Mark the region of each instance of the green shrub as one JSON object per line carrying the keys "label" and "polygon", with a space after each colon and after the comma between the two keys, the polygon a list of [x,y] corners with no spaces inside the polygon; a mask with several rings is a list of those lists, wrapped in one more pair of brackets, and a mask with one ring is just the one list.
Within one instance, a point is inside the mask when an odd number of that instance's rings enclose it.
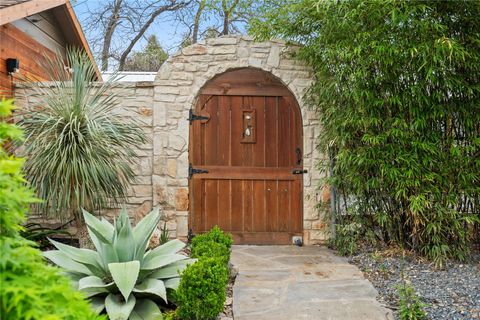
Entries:
{"label": "green shrub", "polygon": [[261,38],[277,37],[301,43],[295,55],[313,68],[315,79],[308,96],[310,104],[318,111],[321,129],[318,136],[319,150],[330,157],[320,165],[322,170],[334,172],[328,182],[349,199],[355,199],[355,211],[374,222],[367,227],[383,230],[381,238],[421,253],[440,264],[449,258],[465,259],[480,221],[480,90],[480,44],[478,40],[480,1],[359,1],[286,0],[282,1],[267,1],[264,8],[264,16],[253,22],[251,31]]}
{"label": "green shrub", "polygon": [[111,319],[121,320],[143,318],[147,316],[161,317],[161,313],[156,301],[168,303],[167,289],[176,290],[180,281],[180,274],[192,260],[177,252],[185,247],[185,243],[177,239],[170,241],[151,250],[146,251],[150,239],[157,226],[160,219],[158,210],[154,210],[146,216],[132,229],[126,209],[122,209],[118,218],[114,222],[114,226],[104,219],[100,220],[84,210],[84,218],[91,238],[97,250],[79,249],[51,240],[51,242],[58,250],[45,252],[44,255],[53,262],[65,269],[76,283],[79,289],[88,295],[98,312],[105,310]]}
{"label": "green shrub", "polygon": [[105,319],[105,317],[97,315],[86,300],[84,295],[72,289],[71,283],[69,279],[61,275],[59,269],[46,264],[42,258],[39,250],[31,247],[28,241],[17,238],[1,238],[0,243],[1,258],[0,271],[0,302],[0,319],[29,319],[68,320]]}
{"label": "green shrub", "polygon": [[191,246],[191,257],[200,259],[209,258],[216,258],[223,262],[223,263],[227,264],[230,258],[230,249],[226,247],[223,243],[219,243],[208,240],[206,241],[198,241],[194,243],[196,244]]}
{"label": "green shrub", "polygon": [[176,298],[179,306],[176,313],[181,319],[188,320],[202,320],[215,319],[219,313],[223,310],[226,297],[226,285],[228,281],[229,274],[227,266],[222,261],[217,258],[202,258],[195,263],[187,267],[182,274],[182,278],[179,286],[176,292]]}
{"label": "green shrub", "polygon": [[[12,125],[0,120],[0,262],[0,319],[35,320],[39,319],[52,320],[65,320],[104,319],[104,317],[97,316],[82,294],[73,290],[69,280],[60,274],[60,270],[45,263],[39,250],[32,247],[33,243],[22,238],[19,233],[23,228],[19,225],[24,222],[30,203],[34,202],[33,192],[26,186],[21,169],[23,160],[10,155],[2,148],[5,141],[20,139],[21,131]],[[9,116],[13,107],[12,101],[1,100],[0,105],[0,119],[4,118]]]}
{"label": "green shrub", "polygon": [[421,302],[417,295],[416,295],[412,286],[404,282],[404,283],[398,286],[397,289],[399,296],[399,306],[398,312],[401,320],[426,320],[427,317],[423,309],[425,306],[425,304]]}
{"label": "green shrub", "polygon": [[197,243],[210,241],[222,244],[229,249],[230,249],[233,243],[232,235],[224,233],[218,226],[214,226],[211,230],[203,234],[197,235],[192,239],[192,244],[191,242],[192,247],[195,247]]}

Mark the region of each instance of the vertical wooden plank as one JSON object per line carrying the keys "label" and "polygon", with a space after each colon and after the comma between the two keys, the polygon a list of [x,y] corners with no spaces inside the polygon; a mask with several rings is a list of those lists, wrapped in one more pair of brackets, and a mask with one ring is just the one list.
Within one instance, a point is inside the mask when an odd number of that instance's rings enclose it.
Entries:
{"label": "vertical wooden plank", "polygon": [[205,231],[210,230],[213,226],[218,225],[218,180],[205,179],[204,197],[205,205],[205,211],[204,215],[205,223]]}
{"label": "vertical wooden plank", "polygon": [[218,155],[218,119],[218,96],[214,96],[208,100],[205,107],[206,111],[210,114],[210,118],[208,122],[202,124],[204,129],[204,138],[203,143],[205,152],[204,153],[205,165],[217,165],[219,156]]}
{"label": "vertical wooden plank", "polygon": [[[242,166],[246,167],[250,167],[253,166],[253,145],[255,144],[249,143],[241,143],[242,149]],[[243,96],[242,110],[252,110],[253,108],[253,97],[245,96]],[[242,114],[242,124],[241,122],[242,127],[241,128],[243,132],[243,112]],[[242,131],[242,135],[243,137],[243,133]]]}
{"label": "vertical wooden plank", "polygon": [[218,116],[217,131],[217,144],[218,146],[217,150],[218,154],[217,159],[217,165],[221,166],[225,166],[229,165],[230,161],[230,147],[231,145],[229,137],[231,136],[230,127],[230,100],[228,96],[218,96],[218,105],[217,112]]}
{"label": "vertical wooden plank", "polygon": [[255,111],[256,115],[256,122],[255,126],[256,134],[256,142],[252,144],[252,166],[259,167],[265,167],[265,97],[252,97],[252,105]]}
{"label": "vertical wooden plank", "polygon": [[303,228],[303,201],[302,180],[300,179],[296,179],[291,182],[292,186],[291,195],[292,199],[291,200],[291,232],[301,232]]}
{"label": "vertical wooden plank", "polygon": [[231,222],[231,231],[243,231],[243,181],[239,180],[231,180]]}
{"label": "vertical wooden plank", "polygon": [[258,232],[262,232],[266,231],[266,197],[265,193],[266,187],[265,180],[254,180],[253,183],[253,224],[252,231]]}
{"label": "vertical wooden plank", "polygon": [[244,226],[243,231],[248,232],[254,231],[253,230],[253,180],[243,180],[243,216]]}
{"label": "vertical wooden plank", "polygon": [[277,97],[266,97],[265,100],[266,105],[265,106],[265,164],[266,167],[277,167],[278,140],[277,133]]}
{"label": "vertical wooden plank", "polygon": [[223,230],[231,230],[230,222],[231,218],[230,205],[231,202],[230,197],[231,197],[230,190],[230,180],[218,180],[218,226]]}
{"label": "vertical wooden plank", "polygon": [[289,205],[289,193],[290,191],[288,187],[288,181],[278,181],[278,227],[277,231],[288,231]]}
{"label": "vertical wooden plank", "polygon": [[241,143],[242,133],[242,110],[243,98],[239,96],[230,96],[231,102],[231,150],[230,148],[231,155],[231,159],[230,161],[232,166],[241,166],[243,161],[242,155],[243,151],[243,144]]}
{"label": "vertical wooden plank", "polygon": [[[202,150],[203,146],[202,139],[202,126],[200,121],[193,121],[190,125],[189,153],[190,161],[193,165],[203,165],[204,163],[202,160]],[[195,113],[199,113],[202,105],[206,102],[206,95],[200,95],[194,110]]]}
{"label": "vertical wooden plank", "polygon": [[266,231],[273,232],[277,230],[278,224],[277,216],[278,212],[278,194],[277,181],[273,180],[267,180],[266,183],[266,195],[265,199],[266,203]]}
{"label": "vertical wooden plank", "polygon": [[190,208],[190,226],[194,232],[199,232],[204,231],[204,220],[203,197],[204,187],[202,179],[190,179],[190,193],[191,197]]}
{"label": "vertical wooden plank", "polygon": [[278,97],[278,107],[279,105],[278,114],[278,131],[279,139],[278,160],[279,158],[278,167],[288,167],[293,165],[289,160],[292,158],[292,152],[291,147],[292,145],[290,140],[291,136],[290,126],[291,110],[282,97]]}

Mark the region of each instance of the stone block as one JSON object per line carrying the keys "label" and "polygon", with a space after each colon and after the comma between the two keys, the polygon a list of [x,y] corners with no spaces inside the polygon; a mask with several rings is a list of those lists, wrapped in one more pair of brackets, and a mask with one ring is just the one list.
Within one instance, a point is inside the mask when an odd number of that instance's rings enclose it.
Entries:
{"label": "stone block", "polygon": [[165,174],[166,170],[167,161],[166,157],[162,156],[157,156],[155,155],[153,159],[153,173],[157,175],[161,175]]}
{"label": "stone block", "polygon": [[177,215],[176,220],[176,227],[177,237],[187,237],[188,235],[188,216],[182,215]]}
{"label": "stone block", "polygon": [[178,211],[188,211],[189,207],[189,196],[188,189],[184,188],[180,188],[176,190],[175,199],[175,209]]}
{"label": "stone block", "polygon": [[326,184],[322,187],[321,196],[321,201],[323,204],[327,204],[330,203],[331,195],[331,189],[330,185]]}
{"label": "stone block", "polygon": [[170,137],[169,135],[169,140],[168,147],[174,149],[172,150],[182,151],[186,145],[186,142],[184,138],[180,136],[176,135],[171,135]]}
{"label": "stone block", "polygon": [[208,48],[208,53],[215,55],[234,54],[236,53],[236,46],[230,45],[229,46],[225,46],[211,47]]}
{"label": "stone block", "polygon": [[267,59],[267,65],[274,67],[278,67],[279,66],[280,58],[280,50],[279,46],[275,46],[277,45],[273,46],[272,46]]}
{"label": "stone block", "polygon": [[223,37],[211,38],[206,40],[206,43],[209,45],[217,46],[226,45],[235,45],[238,43],[239,39],[238,37],[234,37],[222,36]]}
{"label": "stone block", "polygon": [[169,177],[175,178],[177,174],[177,160],[175,159],[168,159],[167,162],[167,169],[166,171]]}
{"label": "stone block", "polygon": [[182,54],[186,56],[197,55],[203,55],[207,54],[207,49],[205,46],[197,44],[195,44],[182,49]]}

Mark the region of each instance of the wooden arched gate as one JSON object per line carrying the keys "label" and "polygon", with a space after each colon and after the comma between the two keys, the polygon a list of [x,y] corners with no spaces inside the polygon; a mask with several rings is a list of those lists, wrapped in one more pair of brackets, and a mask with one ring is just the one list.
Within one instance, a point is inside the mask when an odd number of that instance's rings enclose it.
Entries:
{"label": "wooden arched gate", "polygon": [[190,202],[189,229],[195,234],[207,231],[216,225],[224,230],[232,233],[236,244],[292,244],[292,236],[301,236],[303,225],[303,130],[300,110],[294,97],[286,87],[269,73],[255,69],[246,68],[226,72],[213,79],[201,90],[197,104],[190,114],[189,177]]}

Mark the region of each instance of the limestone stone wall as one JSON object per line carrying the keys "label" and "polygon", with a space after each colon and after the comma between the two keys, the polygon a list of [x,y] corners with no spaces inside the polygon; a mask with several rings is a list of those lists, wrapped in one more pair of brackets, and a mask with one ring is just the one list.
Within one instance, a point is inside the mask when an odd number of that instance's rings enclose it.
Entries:
{"label": "limestone stone wall", "polygon": [[[209,40],[185,48],[167,60],[160,69],[154,83],[126,83],[115,89],[121,97],[121,104],[114,114],[127,120],[133,118],[140,122],[150,140],[147,144],[139,147],[140,159],[135,166],[136,180],[129,188],[127,206],[136,221],[155,207],[162,209],[162,220],[165,221],[172,237],[186,238],[188,231],[188,148],[189,124],[187,120],[189,109],[195,106],[199,91],[213,77],[231,69],[246,67],[254,67],[271,73],[282,81],[295,96],[300,106],[303,120],[304,140],[304,167],[309,173],[304,175],[304,243],[309,244],[319,243],[326,239],[328,226],[325,216],[329,207],[329,188],[319,186],[322,176],[315,167],[321,157],[315,146],[315,137],[318,136],[319,125],[316,113],[305,106],[303,97],[312,80],[311,70],[292,58],[290,54],[294,47],[287,48],[283,42],[273,41],[259,43],[246,36],[226,36]],[[33,104],[28,87],[16,86],[17,104],[24,105]],[[105,213],[113,215],[117,209],[113,208]]]}

